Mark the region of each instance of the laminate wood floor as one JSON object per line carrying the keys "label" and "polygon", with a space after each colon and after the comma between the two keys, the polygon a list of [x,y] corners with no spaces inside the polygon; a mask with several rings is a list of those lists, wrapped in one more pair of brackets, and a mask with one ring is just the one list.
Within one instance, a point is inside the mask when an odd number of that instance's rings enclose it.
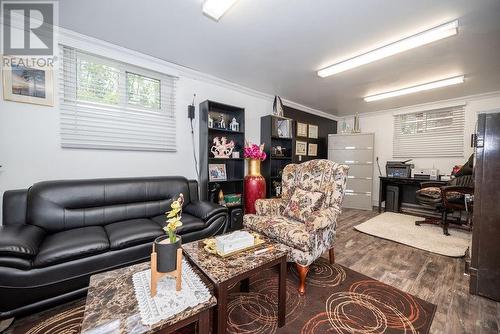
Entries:
{"label": "laminate wood floor", "polygon": [[365,211],[345,208],[337,224],[337,236],[335,246],[336,262],[359,272],[405,291],[437,305],[437,310],[431,329],[431,333],[476,333],[480,334],[493,333],[500,333],[500,303],[478,296],[470,295],[468,291],[469,277],[464,274],[464,260],[452,258],[434,254],[390,241],[371,236],[354,230],[354,226],[379,214],[374,211]]}

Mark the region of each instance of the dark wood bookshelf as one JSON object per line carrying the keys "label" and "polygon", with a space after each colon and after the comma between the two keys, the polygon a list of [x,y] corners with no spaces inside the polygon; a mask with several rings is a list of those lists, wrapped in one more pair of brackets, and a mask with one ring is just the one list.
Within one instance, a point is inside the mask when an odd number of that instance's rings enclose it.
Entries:
{"label": "dark wood bookshelf", "polygon": [[[284,167],[288,164],[292,163],[293,133],[293,120],[288,118],[271,115],[261,117],[261,142],[265,144],[265,151],[268,157],[262,162],[261,169],[261,173],[266,180],[266,188],[267,198],[276,197],[275,188],[273,184],[275,181],[281,183],[281,174]],[[276,146],[280,146],[285,149],[283,155],[275,155],[272,151]],[[288,129],[287,133],[279,133],[278,128],[279,123],[284,124],[288,124]]]}
{"label": "dark wood bookshelf", "polygon": [[[209,181],[209,183],[224,183],[237,182],[241,182],[245,180],[241,178],[239,179],[233,179],[221,180],[217,180]],[[225,193],[224,193],[225,195],[227,194]]]}
{"label": "dark wood bookshelf", "polygon": [[[244,167],[243,150],[245,143],[245,121],[244,108],[229,105],[208,100],[200,103],[200,120],[199,124],[200,128],[199,142],[200,156],[200,198],[204,200],[209,199],[209,190],[217,183],[225,195],[236,194],[241,194],[242,203],[243,203],[244,185]],[[215,158],[210,149],[213,145],[213,141],[215,137],[226,137],[228,141],[234,140],[235,146],[233,152],[240,152],[240,158]],[[226,180],[209,180],[209,164],[224,164],[226,171]],[[215,124],[209,128],[209,117],[216,121],[220,120],[221,115],[224,119],[226,124],[226,128],[220,128]],[[234,131],[229,128],[229,124],[234,117],[239,124],[239,131]],[[236,205],[228,205],[228,209],[243,208],[242,204]]]}

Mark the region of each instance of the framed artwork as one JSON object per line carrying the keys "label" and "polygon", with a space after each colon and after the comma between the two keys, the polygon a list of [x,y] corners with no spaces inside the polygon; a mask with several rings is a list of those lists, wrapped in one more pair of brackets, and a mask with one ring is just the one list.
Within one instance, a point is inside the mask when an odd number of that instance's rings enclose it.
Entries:
{"label": "framed artwork", "polygon": [[209,181],[223,181],[227,180],[226,169],[226,168],[225,164],[209,164]]}
{"label": "framed artwork", "polygon": [[295,154],[300,156],[305,155],[307,155],[307,142],[303,141],[296,141],[296,149]]}
{"label": "framed artwork", "polygon": [[307,137],[307,133],[308,125],[305,123],[297,122],[297,137]]}
{"label": "framed artwork", "polygon": [[316,125],[309,125],[308,128],[308,137],[312,139],[318,139],[318,126]]}
{"label": "framed artwork", "polygon": [[283,119],[275,117],[273,117],[272,122],[272,134],[274,137],[285,138],[290,138],[292,137],[291,130],[292,120],[288,119]]}
{"label": "framed artwork", "polygon": [[17,57],[3,56],[3,88],[4,100],[50,106],[54,106],[54,92],[53,69],[51,68],[24,65]]}
{"label": "framed artwork", "polygon": [[308,146],[308,156],[317,156],[317,146],[318,148],[317,144],[309,143]]}

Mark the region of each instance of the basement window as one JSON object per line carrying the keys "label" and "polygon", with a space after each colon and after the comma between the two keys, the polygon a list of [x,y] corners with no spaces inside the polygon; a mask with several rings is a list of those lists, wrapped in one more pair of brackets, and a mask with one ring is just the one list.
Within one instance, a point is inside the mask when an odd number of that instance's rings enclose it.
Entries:
{"label": "basement window", "polygon": [[156,151],[176,151],[176,134],[175,113],[176,83],[178,78],[84,52],[67,46],[61,46],[62,63],[60,85],[61,135],[62,147],[69,148]]}
{"label": "basement window", "polygon": [[465,106],[454,107],[411,113],[394,115],[394,125],[393,158],[442,157],[462,157],[464,154],[464,126]]}

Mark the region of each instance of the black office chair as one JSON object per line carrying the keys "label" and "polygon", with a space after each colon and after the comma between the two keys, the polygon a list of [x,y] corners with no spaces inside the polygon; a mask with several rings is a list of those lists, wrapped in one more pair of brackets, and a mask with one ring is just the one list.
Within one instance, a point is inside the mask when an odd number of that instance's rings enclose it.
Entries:
{"label": "black office chair", "polygon": [[[455,174],[455,178],[451,179],[446,186],[430,181],[421,183],[421,189],[418,190],[416,196],[417,202],[421,205],[435,210],[441,213],[441,218],[426,218],[422,221],[416,221],[415,225],[428,224],[439,225],[443,227],[443,233],[449,236],[448,228],[451,227],[460,229],[470,231],[472,227],[472,222],[470,218],[473,206],[472,202],[468,200],[468,195],[474,195],[474,180],[472,170],[473,156],[471,156],[466,164]],[[448,214],[454,211],[459,211],[460,215],[453,224],[448,221]],[[461,214],[464,210],[469,213],[465,224],[462,224]]]}

